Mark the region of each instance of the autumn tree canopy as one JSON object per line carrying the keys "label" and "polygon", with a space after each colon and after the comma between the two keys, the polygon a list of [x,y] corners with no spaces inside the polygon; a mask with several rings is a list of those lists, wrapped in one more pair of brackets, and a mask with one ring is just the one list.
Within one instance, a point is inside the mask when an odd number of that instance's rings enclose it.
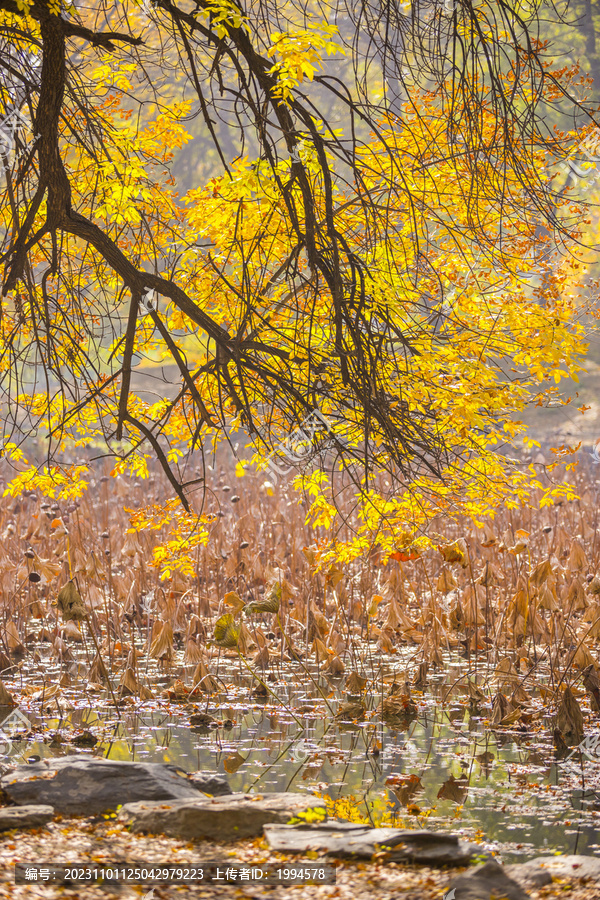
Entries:
{"label": "autumn tree canopy", "polygon": [[[518,413],[528,403],[547,404],[552,385],[576,373],[583,332],[577,286],[577,249],[583,241],[587,209],[564,184],[559,167],[596,128],[590,78],[584,68],[562,65],[540,29],[554,9],[546,5],[468,0],[402,3],[201,0],[91,1],[62,7],[57,0],[0,0],[0,147],[4,168],[0,261],[3,267],[0,366],[3,453],[16,467],[13,492],[34,483],[49,491],[78,492],[85,485],[85,468],[63,463],[75,445],[115,457],[115,470],[144,473],[148,457],[157,457],[171,482],[176,503],[138,514],[136,528],[174,518],[179,529],[200,513],[196,476],[185,474],[190,450],[205,451],[233,430],[247,436],[262,459],[315,410],[327,424],[311,435],[322,465],[299,473],[313,501],[312,519],[336,531],[336,493],[347,484],[357,493],[357,528],[348,555],[362,552],[375,537],[385,554],[412,544],[421,528],[439,512],[465,511],[482,517],[501,501],[520,502],[540,486],[534,469],[523,470],[500,451],[521,428]],[[176,367],[178,388],[151,397],[134,386],[149,360]],[[27,460],[26,441],[32,434],[45,441],[46,462]]]}

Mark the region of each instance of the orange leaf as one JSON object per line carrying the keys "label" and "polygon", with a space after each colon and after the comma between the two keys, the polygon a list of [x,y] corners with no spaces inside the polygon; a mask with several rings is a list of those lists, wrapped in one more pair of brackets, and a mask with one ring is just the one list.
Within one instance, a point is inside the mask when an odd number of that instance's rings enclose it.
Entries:
{"label": "orange leaf", "polygon": [[402,551],[396,551],[390,554],[389,558],[398,561],[402,562],[419,559],[420,555],[417,551],[413,550],[406,550]]}

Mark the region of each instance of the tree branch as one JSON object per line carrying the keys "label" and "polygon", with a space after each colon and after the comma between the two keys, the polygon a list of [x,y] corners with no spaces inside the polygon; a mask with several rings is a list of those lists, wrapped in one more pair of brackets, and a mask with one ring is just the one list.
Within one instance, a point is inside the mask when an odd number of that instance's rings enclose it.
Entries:
{"label": "tree branch", "polygon": [[138,430],[151,445],[165,473],[175,492],[179,498],[186,512],[190,512],[190,506],[184,494],[182,485],[177,480],[169,464],[166,456],[158,440],[144,424],[135,418],[127,411],[124,416],[124,421],[128,422]]}
{"label": "tree branch", "polygon": [[[51,18],[55,21],[59,22],[65,37],[79,37],[85,39],[95,46],[100,46],[112,52],[117,49],[114,45],[114,41],[136,46],[145,44],[141,38],[118,32],[95,32],[75,22],[68,21],[50,12],[46,5],[32,4],[27,10],[27,15],[39,22],[46,21]],[[0,0],[0,9],[15,15],[25,15],[24,10],[19,8],[15,0]]]}

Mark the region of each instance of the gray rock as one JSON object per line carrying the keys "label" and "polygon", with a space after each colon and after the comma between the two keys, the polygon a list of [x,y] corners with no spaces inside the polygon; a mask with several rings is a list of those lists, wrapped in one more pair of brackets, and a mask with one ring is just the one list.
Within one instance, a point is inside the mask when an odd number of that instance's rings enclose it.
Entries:
{"label": "gray rock", "polygon": [[190,775],[189,778],[190,782],[201,792],[215,796],[231,795],[232,791],[230,785],[225,777],[208,773],[197,772]]}
{"label": "gray rock", "polygon": [[229,841],[259,836],[267,823],[285,823],[298,814],[312,808],[326,809],[324,801],[306,794],[285,793],[261,794],[238,794],[221,797],[181,800],[164,803],[144,801],[125,805],[117,818],[128,823],[132,831],[144,833],[159,833],[182,839],[208,838],[220,841]]}
{"label": "gray rock", "polygon": [[494,859],[490,859],[485,863],[460,876],[451,882],[447,896],[454,890],[456,900],[495,900],[500,897],[504,900],[529,900],[530,895],[524,891],[522,887],[508,875],[502,866]]}
{"label": "gray rock", "polygon": [[143,799],[159,801],[199,797],[199,790],[176,767],[158,764],[116,761],[79,756],[72,756],[64,758],[49,759],[17,768],[0,779],[0,786],[11,801],[19,805],[35,803],[49,804],[58,813],[74,815],[93,815],[116,809],[119,805]]}
{"label": "gray rock", "polygon": [[27,805],[29,806],[9,807],[0,808],[0,832],[6,831],[16,828],[23,829],[39,827],[44,825],[53,818],[54,812],[53,807],[46,805]]}
{"label": "gray rock", "polygon": [[314,851],[341,857],[345,856],[371,858],[375,853],[386,852],[388,861],[407,861],[428,865],[466,865],[474,855],[481,855],[481,848],[477,845],[464,842],[456,836],[421,830],[412,831],[393,828],[371,828],[366,826],[340,822],[313,826],[293,826],[267,825],[264,830],[269,846],[275,851],[288,853]]}
{"label": "gray rock", "polygon": [[570,855],[562,856],[539,857],[521,864],[510,865],[506,867],[507,874],[521,884],[541,886],[551,883],[553,877],[560,878],[583,879],[600,882],[600,858],[588,856]]}

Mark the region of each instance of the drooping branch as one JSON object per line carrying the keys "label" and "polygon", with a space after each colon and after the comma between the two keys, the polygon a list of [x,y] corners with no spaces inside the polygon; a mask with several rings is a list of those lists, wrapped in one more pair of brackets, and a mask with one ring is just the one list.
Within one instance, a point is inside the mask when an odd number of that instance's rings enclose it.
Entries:
{"label": "drooping branch", "polygon": [[141,294],[132,292],[130,303],[123,355],[121,387],[118,410],[116,437],[118,441],[122,440],[123,426],[127,412],[127,408],[130,389],[132,364],[139,305],[142,299]]}
{"label": "drooping branch", "polygon": [[[64,242],[86,273],[81,286],[95,296],[75,303],[83,336],[93,334],[90,311],[101,321],[102,338],[114,347],[108,364],[121,353],[120,390],[98,390],[96,364],[88,366],[87,398],[102,408],[104,434],[121,439],[126,421],[160,448],[169,424],[190,417],[193,447],[204,424],[219,429],[234,407],[248,431],[269,443],[323,403],[349,418],[358,436],[352,449],[339,451],[354,460],[362,453],[365,481],[380,461],[391,470],[440,472],[449,458],[437,405],[425,395],[411,406],[404,391],[414,374],[422,336],[444,342],[440,321],[469,328],[442,310],[448,291],[445,257],[436,244],[435,231],[442,231],[471,278],[475,246],[489,262],[505,262],[503,236],[530,211],[543,216],[549,188],[527,179],[537,155],[552,145],[537,132],[539,97],[550,79],[533,39],[521,41],[514,27],[506,50],[494,30],[501,20],[464,0],[451,19],[432,14],[404,28],[402,53],[422,54],[440,99],[436,107],[432,90],[395,104],[393,115],[329,73],[315,78],[317,92],[304,80],[283,103],[278,72],[269,49],[269,29],[259,29],[251,8],[243,25],[215,19],[214,3],[199,0],[193,14],[171,0],[155,0],[161,12],[154,24],[162,52],[175,56],[177,78],[195,91],[199,105],[192,113],[203,118],[226,175],[212,195],[237,206],[233,237],[214,241],[224,252],[205,256],[199,267],[175,264],[160,235],[178,228],[159,211],[143,214],[151,249],[149,253],[132,219],[102,223],[92,169],[97,164],[102,194],[105,162],[124,184],[127,178],[112,160],[124,151],[111,136],[111,119],[98,95],[88,102],[68,52],[70,38],[86,40],[93,59],[95,47],[147,62],[141,39],[120,31],[128,15],[114,11],[114,31],[93,30],[53,14],[44,0],[31,6],[42,33],[41,84],[24,81],[29,109],[34,110],[35,160],[20,177],[18,200],[0,261],[6,264],[4,294],[13,291],[17,321],[24,320],[19,291],[31,294],[27,315],[34,319],[42,307],[35,298],[38,260],[43,261],[45,317],[32,323],[32,346],[81,406],[75,374],[61,370],[51,332],[52,279],[65,291],[61,264],[48,269],[49,242]],[[169,402],[159,420],[147,425],[129,404],[136,337],[145,332],[138,321],[139,300],[151,290],[168,301],[166,314],[149,311],[155,330],[149,340],[165,348],[180,372],[178,402]],[[227,198],[227,178],[236,179],[236,167],[219,144],[220,103],[230,109],[241,130],[252,128],[260,158],[248,166],[249,177],[266,172],[269,185],[268,213],[248,239],[245,233],[247,201]],[[397,24],[398,3],[369,6],[356,1],[389,50],[397,41],[384,35],[386,17]],[[339,137],[319,106],[324,94],[348,120],[348,134]],[[188,365],[188,347],[171,332],[170,320],[190,337],[198,328],[197,347],[201,362]],[[139,83],[142,106],[154,87],[140,64],[127,97],[135,97]],[[447,195],[444,182],[423,188],[431,172],[445,167],[455,191]],[[378,287],[374,277],[395,241],[395,257]],[[86,172],[77,184],[72,161],[81,150]],[[140,169],[154,156],[137,147],[131,150]],[[77,276],[63,257],[63,267],[73,275],[67,294],[78,295]],[[100,312],[102,291],[118,300],[108,312]],[[500,221],[500,240],[489,240],[489,220]],[[121,297],[131,294],[126,326],[122,324]],[[369,131],[378,150],[370,156],[362,136]],[[477,92],[479,76],[491,79],[489,93]],[[13,0],[0,0],[0,8],[19,15]],[[260,11],[276,17],[269,0],[259,0]],[[553,206],[545,217],[550,224],[560,221]],[[514,79],[506,78],[506,68],[514,65]],[[500,15],[510,15],[503,0]]]}
{"label": "drooping branch", "polygon": [[[39,22],[47,21],[51,19],[56,21],[65,37],[78,37],[84,39],[93,46],[101,47],[112,52],[116,51],[115,42],[135,46],[141,46],[145,42],[140,38],[123,32],[96,32],[78,23],[63,18],[50,11],[47,4],[37,2],[28,7],[27,13],[30,17]],[[14,0],[0,0],[0,9],[15,15],[21,15],[23,11]]]}
{"label": "drooping branch", "polygon": [[124,414],[124,421],[130,423],[144,438],[151,446],[164,472],[186,512],[190,512],[190,507],[182,486],[178,481],[173,472],[166,456],[156,437],[149,428],[128,412]]}

